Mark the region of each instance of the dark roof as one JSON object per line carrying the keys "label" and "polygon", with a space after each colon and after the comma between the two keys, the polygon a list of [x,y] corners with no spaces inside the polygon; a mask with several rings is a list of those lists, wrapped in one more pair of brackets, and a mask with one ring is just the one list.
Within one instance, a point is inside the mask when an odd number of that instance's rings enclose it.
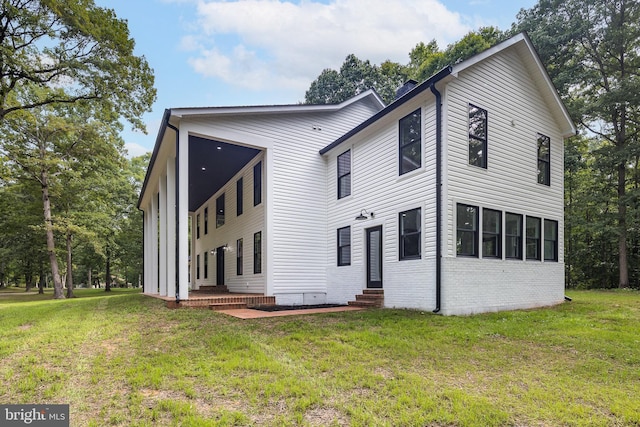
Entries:
{"label": "dark roof", "polygon": [[448,66],[443,69],[408,92],[371,117],[319,151],[321,155],[325,154],[329,151],[368,127],[374,123],[392,112],[431,87],[434,84],[448,76],[452,71],[452,67]]}

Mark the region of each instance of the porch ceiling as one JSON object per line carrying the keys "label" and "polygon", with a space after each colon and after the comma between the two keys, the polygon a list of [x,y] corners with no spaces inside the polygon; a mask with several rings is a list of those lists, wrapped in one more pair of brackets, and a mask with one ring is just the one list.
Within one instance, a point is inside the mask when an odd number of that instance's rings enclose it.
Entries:
{"label": "porch ceiling", "polygon": [[189,211],[194,212],[213,195],[251,160],[258,154],[261,150],[193,136],[189,136]]}

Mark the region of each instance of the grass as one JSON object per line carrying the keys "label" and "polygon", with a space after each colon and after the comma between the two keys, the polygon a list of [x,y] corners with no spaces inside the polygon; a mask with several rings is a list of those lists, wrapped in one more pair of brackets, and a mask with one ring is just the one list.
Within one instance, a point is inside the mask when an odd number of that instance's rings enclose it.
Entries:
{"label": "grass", "polygon": [[167,310],[161,302],[129,290],[116,289],[112,292],[78,289],[73,300],[51,300],[51,295],[0,292],[0,401],[4,403],[70,403],[72,426],[295,426],[640,426],[640,293],[631,291],[608,292],[596,291],[568,292],[574,301],[550,308],[459,317],[444,317],[417,311],[381,310],[242,320],[206,310]]}

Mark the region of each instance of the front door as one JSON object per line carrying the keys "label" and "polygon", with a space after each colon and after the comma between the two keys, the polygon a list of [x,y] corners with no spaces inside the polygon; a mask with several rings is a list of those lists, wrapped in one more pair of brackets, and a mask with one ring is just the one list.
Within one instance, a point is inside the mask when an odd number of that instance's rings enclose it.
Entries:
{"label": "front door", "polygon": [[377,226],[372,228],[366,229],[366,257],[367,279],[367,288],[382,288],[382,226]]}
{"label": "front door", "polygon": [[223,246],[216,248],[216,285],[224,285],[224,255],[225,251]]}

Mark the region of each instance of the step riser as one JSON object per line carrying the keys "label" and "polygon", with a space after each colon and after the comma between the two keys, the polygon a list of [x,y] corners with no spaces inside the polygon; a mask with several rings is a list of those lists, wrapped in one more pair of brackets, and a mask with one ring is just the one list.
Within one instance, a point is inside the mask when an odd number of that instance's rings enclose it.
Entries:
{"label": "step riser", "polygon": [[348,304],[350,306],[366,308],[382,308],[384,305],[384,291],[381,289],[364,289],[363,293],[355,296],[355,301],[349,301]]}
{"label": "step riser", "polygon": [[167,301],[166,306],[169,308],[209,308],[210,305],[219,304],[243,304],[244,306],[267,305],[275,305],[275,297],[271,296],[256,296],[232,297],[226,296],[216,297],[212,296],[211,298],[204,298],[184,300],[177,303],[173,300],[171,301]]}

